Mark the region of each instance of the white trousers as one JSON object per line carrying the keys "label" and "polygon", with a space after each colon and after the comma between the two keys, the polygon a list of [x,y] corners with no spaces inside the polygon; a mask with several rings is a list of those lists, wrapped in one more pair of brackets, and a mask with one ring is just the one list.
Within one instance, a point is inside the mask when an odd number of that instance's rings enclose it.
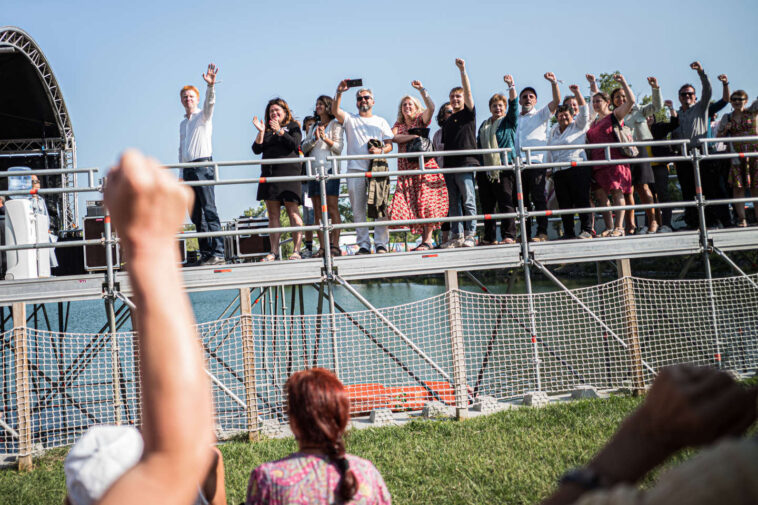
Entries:
{"label": "white trousers", "polygon": [[[348,178],[347,183],[348,191],[352,209],[354,222],[366,222],[368,180],[364,177],[360,178]],[[389,230],[387,226],[376,226],[374,230],[374,236],[375,246],[382,246],[388,249],[389,237]],[[356,228],[357,243],[359,247],[370,250],[371,246],[368,228]],[[366,173],[360,170],[348,169],[348,173]],[[384,218],[376,221],[383,221],[388,219]]]}

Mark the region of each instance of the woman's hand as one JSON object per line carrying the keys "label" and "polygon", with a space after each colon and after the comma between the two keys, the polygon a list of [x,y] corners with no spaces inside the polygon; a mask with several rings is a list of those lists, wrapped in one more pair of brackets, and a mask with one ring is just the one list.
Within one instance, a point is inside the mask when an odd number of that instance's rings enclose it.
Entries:
{"label": "woman's hand", "polygon": [[592,83],[596,82],[596,78],[594,74],[586,74],[585,77],[587,79],[588,83],[592,84]]}
{"label": "woman's hand", "polygon": [[651,77],[653,76],[649,77],[648,76],[647,80],[650,86],[655,89],[658,88],[659,88],[658,82],[656,77]]}
{"label": "woman's hand", "polygon": [[317,139],[322,140],[326,138],[324,126],[319,126],[317,127],[316,128],[315,135]]}
{"label": "woman's hand", "polygon": [[612,77],[614,81],[619,82],[617,83],[623,84],[627,82],[622,74],[614,74]]}
{"label": "woman's hand", "polygon": [[509,88],[513,86],[514,86],[514,79],[512,75],[508,74],[506,74],[503,78],[503,79],[505,83]]}
{"label": "woman's hand", "polygon": [[264,132],[265,130],[265,123],[256,116],[254,116],[253,121],[252,119],[253,124],[259,131],[260,132]]}
{"label": "woman's hand", "polygon": [[726,74],[719,74],[717,78],[723,85],[729,84],[728,78]]}
{"label": "woman's hand", "polygon": [[277,134],[281,135],[280,130],[281,132],[281,127],[279,121],[274,119],[273,119],[269,121],[269,125],[272,130]]}
{"label": "woman's hand", "polygon": [[544,74],[544,78],[553,84],[557,83],[557,80],[555,74],[552,72],[548,72]]}
{"label": "woman's hand", "polygon": [[579,86],[575,84],[571,84],[573,85],[569,85],[569,89],[572,93],[576,95],[577,94],[580,92]]}
{"label": "woman's hand", "polygon": [[411,82],[411,86],[417,90],[421,91],[423,88],[422,82],[418,80],[414,80]]}

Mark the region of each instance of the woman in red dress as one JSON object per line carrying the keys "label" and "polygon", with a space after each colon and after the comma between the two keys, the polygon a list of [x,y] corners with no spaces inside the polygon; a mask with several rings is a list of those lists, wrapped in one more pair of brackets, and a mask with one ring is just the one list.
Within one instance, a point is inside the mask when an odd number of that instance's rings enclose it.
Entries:
{"label": "woman in red dress", "polygon": [[[399,176],[389,212],[391,220],[401,220],[439,218],[447,216],[448,208],[448,197],[443,174],[436,173],[408,176]],[[416,80],[410,84],[420,92],[426,108],[415,98],[408,95],[402,98],[399,107],[397,120],[392,129],[394,136],[393,141],[398,144],[398,152],[402,153],[406,152],[406,144],[419,136],[407,133],[411,128],[425,128],[429,126],[434,113],[435,105],[420,81]],[[433,249],[432,232],[440,227],[439,222],[429,224],[415,224],[410,226],[412,233],[421,235],[421,244],[412,250],[423,251]],[[418,161],[413,158],[398,158],[398,170],[418,170]],[[434,158],[429,158],[423,167],[437,170],[438,166]]]}
{"label": "woman in red dress", "polygon": [[[610,111],[610,97],[605,92],[598,92],[592,98],[592,105],[597,115],[586,135],[587,143],[614,143],[618,141],[613,131],[613,117],[623,126],[623,119],[631,110],[635,102],[635,98],[624,77],[617,73],[613,78],[620,83],[627,97],[627,102]],[[593,175],[595,182],[599,188],[599,201],[608,204],[608,195],[610,195],[614,206],[622,206],[627,204],[623,194],[631,192],[632,188],[631,170],[629,164],[620,163],[610,165],[606,164],[593,167]],[[616,237],[624,236],[624,210],[615,211],[615,222],[613,231],[607,230],[602,235]],[[605,148],[589,149],[590,160],[606,160]],[[622,160],[627,158],[620,148],[611,148],[611,160]]]}

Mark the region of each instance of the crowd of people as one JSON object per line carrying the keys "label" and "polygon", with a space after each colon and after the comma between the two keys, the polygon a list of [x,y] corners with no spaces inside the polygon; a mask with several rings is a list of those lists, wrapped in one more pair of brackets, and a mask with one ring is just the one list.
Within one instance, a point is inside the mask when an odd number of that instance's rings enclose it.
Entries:
{"label": "crowd of people", "polygon": [[[190,192],[159,167],[158,163],[130,150],[110,173],[105,189],[105,201],[121,238],[133,292],[142,396],[141,429],[119,426],[93,426],[73,447],[64,461],[67,505],[174,504],[227,504],[223,457],[215,443],[210,384],[203,370],[202,355],[187,294],[182,291],[177,249],[171,245],[193,200]],[[711,368],[682,365],[661,370],[641,406],[623,422],[611,440],[584,466],[566,471],[552,495],[543,502],[547,505],[568,504],[746,504],[758,501],[758,444],[754,436],[743,435],[756,419],[758,388],[740,385],[727,373]],[[350,406],[346,389],[333,373],[320,367],[294,372],[285,383],[289,423],[298,445],[296,453],[251,469],[246,496],[246,504],[324,503],[390,504],[392,497],[379,471],[370,461],[347,453],[343,436],[348,425]],[[657,482],[642,490],[635,485],[668,457],[687,447],[706,447],[701,454],[661,475]],[[286,115],[274,112],[271,117],[286,119]]]}
{"label": "crowd of people", "polygon": [[[639,102],[623,75],[612,75],[617,87],[609,94],[601,90],[594,75],[588,73],[590,104],[577,84],[569,85],[570,94],[562,102],[559,81],[551,71],[543,76],[551,85],[551,101],[539,108],[536,89],[527,85],[518,92],[513,75],[505,75],[506,94],[495,93],[488,102],[490,116],[477,127],[476,109],[464,60],[455,59],[461,85],[453,88],[435,118],[440,130],[429,140],[430,125],[435,115],[435,102],[419,80],[410,83],[421,99],[409,94],[400,99],[395,125],[372,113],[375,104],[372,90],[346,79],[338,84],[334,98],[323,94],[316,99],[314,111],[299,124],[286,101],[279,97],[268,101],[263,119],[252,119],[258,132],[251,149],[265,160],[293,159],[262,165],[263,178],[305,175],[305,168],[299,156],[315,157],[314,170],[332,175],[342,167],[326,159],[335,155],[376,155],[370,159],[347,159],[344,174],[387,171],[387,161],[380,156],[391,152],[395,143],[399,153],[452,152],[441,156],[425,156],[423,169],[472,168],[468,171],[399,176],[392,196],[389,178],[350,177],[345,180],[355,223],[374,218],[374,253],[387,253],[392,221],[429,220],[409,227],[421,240],[415,251],[435,248],[434,230],[442,229],[436,247],[450,248],[513,243],[517,240],[516,220],[511,217],[501,218],[499,238],[495,221],[486,219],[482,235],[477,238],[477,195],[482,215],[516,213],[517,203],[515,171],[497,168],[520,159],[527,168],[522,172],[522,190],[526,211],[547,213],[552,190],[558,210],[598,208],[605,222],[605,229],[595,228],[594,212],[579,212],[579,233],[575,228],[575,214],[561,213],[563,239],[673,232],[671,207],[655,208],[655,204],[669,202],[669,164],[655,159],[679,154],[676,148],[665,146],[587,148],[571,146],[671,139],[695,141],[710,136],[736,137],[757,135],[758,99],[748,106],[748,96],[742,89],[731,93],[727,76],[719,75],[723,96],[712,104],[712,84],[698,61],[690,65],[700,79],[701,97],[690,83],[678,90],[679,108],[664,99],[656,77],[648,77],[652,100],[644,105]],[[284,206],[291,225],[302,226],[301,205],[308,209],[305,224],[320,223],[325,210],[332,224],[341,223],[339,208],[340,179],[328,179],[324,203],[318,180],[309,183],[273,181],[259,183],[257,198],[265,202],[270,226],[280,228],[280,208]],[[181,98],[187,114],[181,125],[179,161],[201,162],[211,160],[211,125],[217,67],[209,64],[204,109],[198,109],[199,91],[191,86],[182,87]],[[746,157],[733,160],[704,160],[700,163],[704,197],[711,199],[741,197],[758,191],[758,160]],[[192,220],[199,232],[220,230],[212,186],[196,186]],[[707,226],[747,226],[744,204],[737,204],[733,221],[727,204],[706,206]],[[675,161],[683,202],[694,202],[696,187],[692,161]],[[324,255],[325,239],[318,230],[319,248],[314,254],[312,234],[306,235],[305,248],[301,250],[302,233],[293,231],[294,250],[289,259]],[[219,238],[201,240],[202,265],[223,262],[223,246]],[[543,214],[527,221],[528,240],[548,240],[548,217]],[[356,228],[357,255],[372,253],[368,226]],[[602,211],[603,207],[634,205],[636,201],[648,205],[642,227],[632,210]],[[757,151],[758,141],[711,145],[711,150]],[[184,180],[206,180],[213,177],[211,168],[184,168]],[[398,171],[419,171],[419,157],[398,158]],[[684,208],[684,229],[696,229],[699,223],[695,207]],[[343,110],[343,95],[355,84],[356,114]],[[280,232],[270,234],[271,251],[262,261],[278,260]],[[329,240],[332,255],[339,255],[339,230],[331,229]],[[451,154],[455,152],[505,148],[509,152]],[[730,102],[734,110],[718,121],[715,115]],[[447,216],[471,219],[434,222]],[[659,120],[665,109],[667,120]],[[753,206],[758,221],[758,206]]]}

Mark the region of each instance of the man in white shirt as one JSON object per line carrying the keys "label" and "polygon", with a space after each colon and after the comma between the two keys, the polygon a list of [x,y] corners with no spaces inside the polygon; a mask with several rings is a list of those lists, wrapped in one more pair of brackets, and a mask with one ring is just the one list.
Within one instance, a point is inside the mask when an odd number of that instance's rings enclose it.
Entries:
{"label": "man in white shirt", "polygon": [[[203,109],[198,109],[199,93],[196,87],[189,85],[183,87],[180,93],[181,102],[185,109],[185,116],[180,125],[179,163],[212,161],[212,119],[215,101],[215,85],[218,69],[212,62],[203,76],[207,86]],[[216,207],[214,186],[193,186],[195,197],[190,218],[198,232],[222,231]],[[213,265],[225,263],[222,237],[198,239],[200,255],[198,265]],[[214,169],[209,167],[183,168],[183,180],[188,181],[205,181],[214,179]]]}
{"label": "man in white shirt", "polygon": [[[548,151],[546,161],[550,163],[566,163],[566,166],[552,167],[552,176],[558,202],[560,209],[581,208],[590,208],[590,190],[591,168],[587,166],[573,166],[574,163],[587,160],[584,148],[562,150]],[[586,143],[586,132],[589,128],[590,120],[589,108],[577,85],[570,85],[570,89],[574,95],[573,98],[578,108],[575,119],[571,104],[564,100],[564,105],[558,106],[556,114],[558,122],[551,131],[547,142],[547,146],[562,146],[581,145]],[[564,238],[570,239],[576,238],[574,227],[574,214],[562,214],[561,218],[563,223]],[[580,213],[580,220],[581,230],[579,238],[584,239],[592,238],[592,225],[589,213]]]}
{"label": "man in white shirt", "polygon": [[[332,103],[332,113],[340,124],[344,126],[346,137],[347,155],[384,154],[391,152],[393,133],[387,121],[383,118],[373,115],[374,98],[371,89],[360,88],[355,95],[359,112],[357,115],[345,112],[340,107],[342,94],[349,89],[346,79],[339,83],[335,97]],[[354,218],[354,222],[366,222],[368,181],[365,177],[359,178],[347,178],[348,191]],[[374,231],[375,253],[380,254],[388,253],[389,231],[387,226],[376,226]],[[358,254],[370,254],[370,241],[368,228],[356,228],[357,241],[359,248]],[[366,159],[361,160],[348,160],[347,165],[347,173],[359,173],[369,171],[370,161]],[[383,143],[382,147],[368,147],[369,139],[377,139]]]}
{"label": "man in white shirt", "polygon": [[[551,84],[553,100],[540,110],[536,110],[537,96],[536,91],[531,87],[524,88],[519,95],[519,102],[521,109],[516,134],[516,152],[523,162],[527,162],[527,152],[522,148],[546,145],[549,123],[550,119],[560,103],[560,93],[556,77],[551,71],[543,75]],[[522,177],[524,204],[528,211],[531,203],[535,211],[543,211],[547,209],[547,204],[545,195],[546,169],[529,169],[522,172]],[[547,241],[547,216],[539,216],[537,220],[537,228],[534,241]],[[531,151],[529,158],[532,164],[543,162],[544,151]],[[531,236],[531,220],[528,220],[527,233]]]}

